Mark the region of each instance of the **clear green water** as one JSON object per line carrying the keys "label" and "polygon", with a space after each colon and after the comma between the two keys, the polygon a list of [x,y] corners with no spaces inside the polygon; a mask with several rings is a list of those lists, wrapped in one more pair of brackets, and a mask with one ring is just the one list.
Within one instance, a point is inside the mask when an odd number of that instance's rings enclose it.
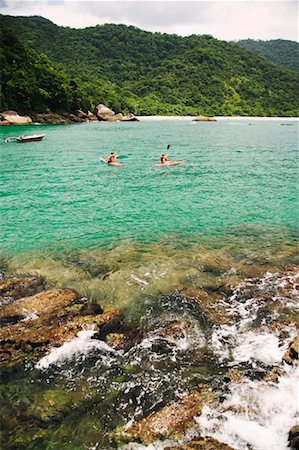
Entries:
{"label": "clear green water", "polygon": [[[283,120],[257,121],[250,120],[209,123],[196,123],[170,120],[133,123],[97,123],[61,126],[2,127],[0,131],[1,185],[1,246],[4,251],[15,252],[53,248],[88,248],[121,240],[133,239],[151,242],[176,236],[192,239],[199,234],[207,236],[237,233],[240,228],[257,227],[280,235],[286,231],[294,232],[298,221],[298,197],[296,189],[298,178],[298,121],[288,121],[289,126],[282,126]],[[165,150],[167,144],[171,144],[170,159],[188,159],[185,165],[168,168],[157,168],[152,166]],[[45,141],[24,144],[4,142],[3,137],[23,134],[46,133]],[[99,163],[98,157],[107,155],[113,150],[124,156],[122,169]]]}

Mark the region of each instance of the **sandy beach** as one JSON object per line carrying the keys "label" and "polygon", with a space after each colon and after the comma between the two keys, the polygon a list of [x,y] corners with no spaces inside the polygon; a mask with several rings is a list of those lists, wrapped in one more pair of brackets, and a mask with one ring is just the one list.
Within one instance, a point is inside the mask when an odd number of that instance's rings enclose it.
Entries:
{"label": "sandy beach", "polygon": [[[264,117],[244,116],[214,116],[214,118],[218,121],[229,121],[242,120],[246,121],[249,120],[251,121],[260,120],[293,121],[298,121],[299,119],[298,117]],[[195,116],[161,116],[158,115],[154,116],[138,116],[139,121],[168,120],[180,120],[189,121],[195,118]]]}

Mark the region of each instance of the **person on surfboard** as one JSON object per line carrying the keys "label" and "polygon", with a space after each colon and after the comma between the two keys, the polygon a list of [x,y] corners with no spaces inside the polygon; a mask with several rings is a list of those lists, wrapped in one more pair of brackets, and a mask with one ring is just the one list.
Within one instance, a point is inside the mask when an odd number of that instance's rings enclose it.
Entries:
{"label": "person on surfboard", "polygon": [[[162,154],[160,158],[161,160],[161,164],[167,164],[169,160],[168,159],[167,154]],[[168,143],[167,148],[168,151],[170,147],[170,146]]]}
{"label": "person on surfboard", "polygon": [[110,156],[107,158],[107,162],[108,164],[111,163],[116,163],[117,161],[117,156],[119,155],[115,154],[117,153],[111,152]]}

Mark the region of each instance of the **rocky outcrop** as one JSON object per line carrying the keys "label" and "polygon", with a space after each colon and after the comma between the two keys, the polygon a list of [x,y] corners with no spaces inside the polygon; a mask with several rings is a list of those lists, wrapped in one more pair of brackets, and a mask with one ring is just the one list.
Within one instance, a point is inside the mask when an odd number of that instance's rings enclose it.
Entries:
{"label": "rocky outcrop", "polygon": [[2,294],[14,295],[14,297],[3,297],[4,299],[11,298],[10,302],[4,302],[0,314],[0,342],[1,346],[0,363],[7,362],[10,367],[30,359],[35,360],[41,357],[54,346],[59,346],[72,339],[86,326],[91,326],[96,329],[98,338],[105,337],[108,333],[118,331],[120,327],[122,317],[120,311],[113,309],[106,312],[97,304],[93,303],[89,304],[74,290],[65,288],[47,290],[27,297],[19,298],[24,292],[28,293],[44,288],[44,280],[40,278],[16,279],[1,280],[0,289]]}
{"label": "rocky outcrop", "polygon": [[0,124],[3,125],[26,125],[32,123],[32,121],[31,117],[27,116],[21,116],[15,111],[5,111],[1,113],[0,114]]}
{"label": "rocky outcrop", "polygon": [[290,343],[288,348],[285,354],[284,355],[283,360],[289,364],[294,364],[295,361],[298,361],[299,357],[299,332],[297,335],[291,343]]}
{"label": "rocky outcrop", "polygon": [[34,122],[46,124],[65,124],[76,123],[85,122],[87,118],[83,118],[78,116],[74,114],[62,113],[47,113],[45,114],[36,114],[32,116]]}
{"label": "rocky outcrop", "polygon": [[96,121],[98,120],[96,116],[97,115],[95,115],[90,111],[88,109],[87,116],[88,120],[91,121]]}
{"label": "rocky outcrop", "polygon": [[213,393],[207,389],[204,385],[199,385],[191,393],[187,394],[179,401],[166,406],[159,411],[152,414],[127,428],[124,432],[120,433],[120,439],[127,441],[140,441],[146,444],[153,442],[158,439],[173,438],[178,438],[190,427],[195,424],[194,417],[199,415],[204,405],[213,401],[214,397]]}
{"label": "rocky outcrop", "polygon": [[117,115],[114,111],[103,104],[98,104],[96,107],[96,115],[98,119],[98,120],[111,122],[124,121],[128,122],[129,121],[138,121],[138,119],[131,113],[125,116],[121,113],[117,113]]}
{"label": "rocky outcrop", "polygon": [[192,440],[185,443],[181,445],[169,447],[165,447],[164,450],[234,450],[234,449],[226,444],[218,441],[215,439],[211,437],[204,438],[200,436],[197,437],[192,439]]}
{"label": "rocky outcrop", "polygon": [[127,115],[123,116],[122,122],[123,121],[139,121],[139,120],[134,114],[130,113]]}
{"label": "rocky outcrop", "polygon": [[112,120],[113,116],[115,116],[115,112],[103,104],[102,105],[101,103],[96,106],[96,115],[99,120]]}
{"label": "rocky outcrop", "polygon": [[209,117],[200,115],[200,116],[195,117],[191,120],[193,121],[210,122],[216,122],[217,120],[213,117]]}

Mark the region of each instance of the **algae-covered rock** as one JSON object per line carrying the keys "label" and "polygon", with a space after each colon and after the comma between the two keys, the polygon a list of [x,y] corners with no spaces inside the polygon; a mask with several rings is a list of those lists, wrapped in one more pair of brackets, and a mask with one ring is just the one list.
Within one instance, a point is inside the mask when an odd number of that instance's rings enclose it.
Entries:
{"label": "algae-covered rock", "polygon": [[165,338],[174,339],[182,339],[189,335],[193,334],[194,332],[194,325],[189,321],[184,320],[180,321],[176,321],[166,325],[160,330],[158,330],[157,334]]}
{"label": "algae-covered rock", "polygon": [[104,312],[100,305],[96,303],[89,303],[86,305],[82,306],[81,310],[80,308],[80,313],[82,316],[89,315],[96,315],[101,314]]}
{"label": "algae-covered rock", "polygon": [[289,364],[292,364],[299,359],[299,332],[297,335],[291,343],[290,343],[288,348],[286,352],[283,357],[283,360]]}
{"label": "algae-covered rock", "polygon": [[179,401],[166,406],[159,411],[153,413],[147,417],[127,428],[124,432],[120,434],[120,438],[126,441],[141,441],[146,444],[153,442],[158,439],[169,438],[177,438],[183,434],[189,427],[195,424],[194,417],[199,415],[204,405],[214,400],[214,394],[203,385],[199,385],[191,393],[187,394]]}
{"label": "algae-covered rock", "polygon": [[177,446],[165,447],[164,450],[234,450],[234,449],[226,444],[221,442],[211,437],[206,437],[204,438],[200,436],[198,436],[190,441],[183,444]]}
{"label": "algae-covered rock", "polygon": [[5,326],[0,329],[0,339],[1,345],[0,362],[9,362],[11,366],[17,364],[27,359],[35,359],[40,357],[54,346],[59,346],[75,337],[82,327],[90,325],[97,326],[99,337],[118,330],[121,319],[121,314],[119,310],[112,310],[103,314],[81,316],[79,311],[83,305],[77,303],[82,302],[78,293],[71,289],[53,289],[35,295],[30,297],[23,298],[12,303],[5,305],[0,312],[0,318]]}
{"label": "algae-covered rock", "polygon": [[0,319],[6,318],[10,316],[16,316],[16,315],[25,317],[31,314],[36,314],[36,315],[49,313],[63,308],[79,298],[79,294],[75,291],[70,289],[53,289],[51,290],[45,291],[32,296],[23,298],[15,301],[15,302],[5,305],[0,312]]}
{"label": "algae-covered rock", "polygon": [[44,278],[40,277],[26,277],[18,278],[15,277],[11,278],[0,280],[0,303],[5,303],[5,298],[9,297],[12,301],[23,297],[35,294],[38,291],[44,288],[45,284]]}
{"label": "algae-covered rock", "polygon": [[228,324],[231,319],[230,311],[225,306],[223,300],[223,296],[216,292],[209,293],[202,289],[189,288],[185,288],[181,290],[180,294],[185,301],[193,303],[197,306],[199,311],[201,311],[210,322],[220,325]]}
{"label": "algae-covered rock", "polygon": [[224,376],[224,381],[225,381],[231,382],[239,384],[240,383],[244,380],[244,377],[240,372],[235,369],[230,369]]}
{"label": "algae-covered rock", "polygon": [[270,372],[269,372],[265,375],[263,379],[267,382],[278,383],[279,380],[281,376],[285,375],[285,373],[281,368],[277,367],[273,367]]}

